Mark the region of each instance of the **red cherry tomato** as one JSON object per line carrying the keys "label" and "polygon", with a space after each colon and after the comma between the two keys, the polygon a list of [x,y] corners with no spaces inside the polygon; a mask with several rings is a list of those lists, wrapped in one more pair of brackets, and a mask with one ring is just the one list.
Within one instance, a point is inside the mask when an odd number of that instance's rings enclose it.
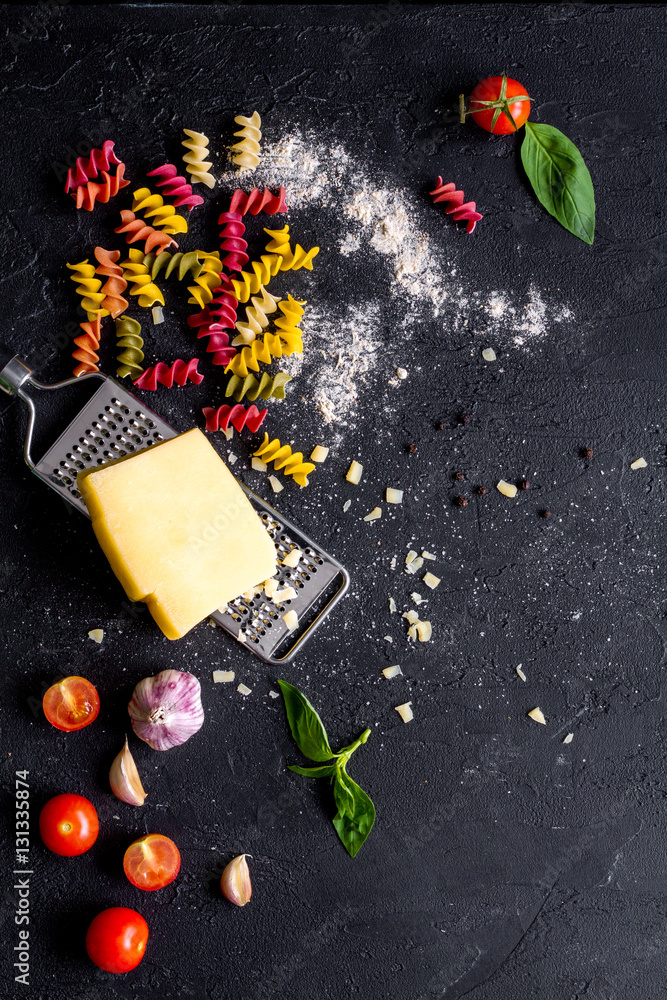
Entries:
{"label": "red cherry tomato", "polygon": [[[472,90],[469,101],[469,111],[475,123],[485,130],[497,134],[511,134],[523,125],[530,115],[530,100],[511,100],[518,97],[528,98],[527,92],[523,86],[515,80],[501,76],[493,76],[480,81]],[[511,115],[517,128],[515,128],[502,109],[493,125],[494,116],[499,105]],[[504,80],[507,83],[503,94],[503,85]]]}
{"label": "red cherry tomato", "polygon": [[113,973],[124,973],[137,967],[144,955],[149,932],[147,923],[139,913],[127,907],[112,907],[101,912],[91,921],[86,937],[86,950],[93,963],[102,970]]}
{"label": "red cherry tomato", "polygon": [[123,863],[125,873],[130,882],[138,888],[148,891],[153,891],[161,888],[172,882],[178,874],[181,864],[180,852],[174,842],[167,837],[159,834],[149,834],[134,841],[125,852]]}
{"label": "red cherry tomato", "polygon": [[51,686],[46,692],[43,699],[43,708],[47,719],[56,728],[62,731],[73,731],[81,729],[93,722],[98,716],[100,708],[100,700],[96,688],[85,678],[78,676],[70,676]]}
{"label": "red cherry tomato", "polygon": [[66,793],[54,797],[47,802],[40,813],[39,822],[40,833],[45,846],[58,855],[71,857],[85,853],[93,844],[97,838],[99,830],[99,822],[95,808],[89,800],[77,794]]}

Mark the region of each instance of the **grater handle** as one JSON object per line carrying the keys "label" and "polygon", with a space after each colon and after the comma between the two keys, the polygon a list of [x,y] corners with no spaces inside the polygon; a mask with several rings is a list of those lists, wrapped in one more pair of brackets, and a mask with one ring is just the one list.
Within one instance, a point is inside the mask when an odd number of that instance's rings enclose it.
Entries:
{"label": "grater handle", "polygon": [[11,396],[16,395],[22,385],[32,374],[32,370],[19,359],[14,352],[4,344],[0,343],[0,389]]}

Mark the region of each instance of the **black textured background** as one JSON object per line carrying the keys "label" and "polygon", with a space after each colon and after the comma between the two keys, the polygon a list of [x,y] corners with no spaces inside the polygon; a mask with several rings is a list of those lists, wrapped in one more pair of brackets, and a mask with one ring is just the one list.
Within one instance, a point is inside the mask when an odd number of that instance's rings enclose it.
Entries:
{"label": "black textured background", "polygon": [[[34,811],[53,793],[76,790],[94,800],[102,820],[99,842],[79,860],[49,856],[32,826],[31,987],[13,987],[10,952],[16,940],[10,854],[2,879],[3,996],[120,1000],[391,997],[395,1000],[657,998],[667,994],[667,898],[663,668],[666,638],[660,517],[664,512],[665,4],[64,6],[4,6],[0,51],[0,283],[4,337],[49,380],[69,375],[69,351],[52,347],[76,307],[64,265],[112,242],[115,205],[77,214],[51,167],[94,129],[115,140],[131,178],[175,155],[184,124],[206,132],[222,166],[233,114],[259,109],[267,136],[299,126],[342,144],[385,186],[406,188],[420,198],[417,223],[457,265],[460,282],[482,296],[502,288],[522,302],[533,284],[574,313],[528,351],[502,341],[495,366],[482,364],[480,329],[424,321],[403,340],[400,300],[389,291],[386,262],[370,251],[349,259],[343,272],[327,218],[308,208],[290,218],[300,243],[322,245],[313,276],[293,281],[320,310],[362,301],[388,284],[376,334],[387,346],[362,390],[357,415],[307,489],[285,488],[279,508],[345,562],[354,577],[351,595],[283,675],[304,689],[323,714],[333,743],[347,743],[368,724],[374,732],[350,769],[377,804],[377,825],[355,861],[347,857],[331,826],[332,805],[326,789],[285,771],[298,758],[279,704],[266,697],[276,677],[205,624],[176,644],[163,638],[145,614],[131,616],[86,523],[29,475],[19,456],[25,413],[3,406],[1,455],[2,739],[5,838],[14,835],[9,793],[16,768],[29,768]],[[504,68],[534,95],[533,118],[560,127],[579,147],[591,170],[597,198],[597,234],[592,249],[565,232],[536,203],[521,173],[516,142],[458,125],[450,110],[459,91]],[[140,677],[172,666],[200,676],[207,722],[198,736],[163,756],[132,742],[149,797],[142,811],[118,803],[108,791],[107,770],[127,727],[125,704]],[[152,929],[145,961],[125,978],[100,973],[87,961],[82,940],[93,914],[111,904],[137,907]],[[386,613],[390,592],[403,608],[413,582],[389,562],[411,543],[437,551],[441,584],[427,607],[435,634],[430,645],[407,646],[402,623]],[[142,895],[125,881],[119,862],[129,841],[146,830],[172,835],[183,853],[183,873],[163,892]],[[34,707],[53,677],[85,673],[99,688],[104,708],[97,723],[78,734],[58,734]],[[422,196],[439,172],[458,182],[486,215],[470,239]],[[272,409],[270,429],[307,447],[328,438],[302,379],[293,402]],[[215,371],[200,387],[155,394],[150,403],[185,430],[215,393]],[[233,910],[218,894],[221,867],[236,853],[250,852],[255,897],[244,910]],[[192,338],[173,320],[150,359],[188,356]],[[382,499],[386,484],[404,487],[407,501],[372,526],[359,518]],[[231,666],[254,691],[248,699],[210,682],[211,669]],[[215,189],[197,225],[212,250],[223,192]],[[512,503],[492,489],[496,479],[527,475],[534,485]],[[364,461],[364,481],[356,491],[343,481],[351,457]],[[405,727],[392,707],[410,698],[416,719]],[[397,363],[411,372],[399,393],[387,384]],[[400,662],[405,677],[387,683],[379,671]],[[525,718],[538,703],[548,718],[544,728]],[[101,648],[85,637],[95,625],[106,629]],[[634,474],[627,466],[641,454],[650,467]],[[461,491],[471,499],[465,510],[451,504]]]}

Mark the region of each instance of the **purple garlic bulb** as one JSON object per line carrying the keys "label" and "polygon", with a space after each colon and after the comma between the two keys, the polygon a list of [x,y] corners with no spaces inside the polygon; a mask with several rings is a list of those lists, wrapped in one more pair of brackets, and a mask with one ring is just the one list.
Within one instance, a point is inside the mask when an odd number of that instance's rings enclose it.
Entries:
{"label": "purple garlic bulb", "polygon": [[198,679],[188,672],[167,669],[154,676],[142,679],[135,688],[128,709],[135,734],[156,750],[166,750],[185,742],[200,729],[204,721],[204,713],[201,701],[201,688]]}

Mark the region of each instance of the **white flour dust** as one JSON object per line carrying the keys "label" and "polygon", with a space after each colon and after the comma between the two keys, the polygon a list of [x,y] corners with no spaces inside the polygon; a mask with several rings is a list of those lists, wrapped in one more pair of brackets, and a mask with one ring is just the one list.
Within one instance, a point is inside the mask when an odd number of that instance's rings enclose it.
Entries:
{"label": "white flour dust", "polygon": [[[533,285],[522,303],[503,290],[484,296],[472,289],[467,289],[457,267],[456,232],[450,220],[445,221],[452,231],[450,260],[429,235],[424,224],[441,234],[445,220],[429,210],[418,192],[383,185],[383,179],[369,175],[367,167],[342,147],[296,129],[276,142],[263,141],[260,165],[252,175],[240,175],[231,168],[220,179],[230,190],[239,185],[287,189],[287,206],[298,211],[311,207],[326,215],[327,224],[320,241],[329,245],[315,261],[302,328],[308,353],[290,358],[282,367],[291,374],[306,373],[323,422],[345,426],[355,412],[365,383],[375,375],[393,386],[397,336],[406,341],[413,325],[438,319],[445,332],[464,329],[486,346],[491,342],[525,350],[547,337],[554,322],[565,322],[574,318],[565,306],[549,303]],[[335,270],[349,274],[356,287],[359,266],[380,266],[382,281],[370,281],[366,300],[352,303],[342,294],[324,308],[317,304],[317,271],[335,256]],[[298,223],[291,225],[294,240],[299,242]]]}

